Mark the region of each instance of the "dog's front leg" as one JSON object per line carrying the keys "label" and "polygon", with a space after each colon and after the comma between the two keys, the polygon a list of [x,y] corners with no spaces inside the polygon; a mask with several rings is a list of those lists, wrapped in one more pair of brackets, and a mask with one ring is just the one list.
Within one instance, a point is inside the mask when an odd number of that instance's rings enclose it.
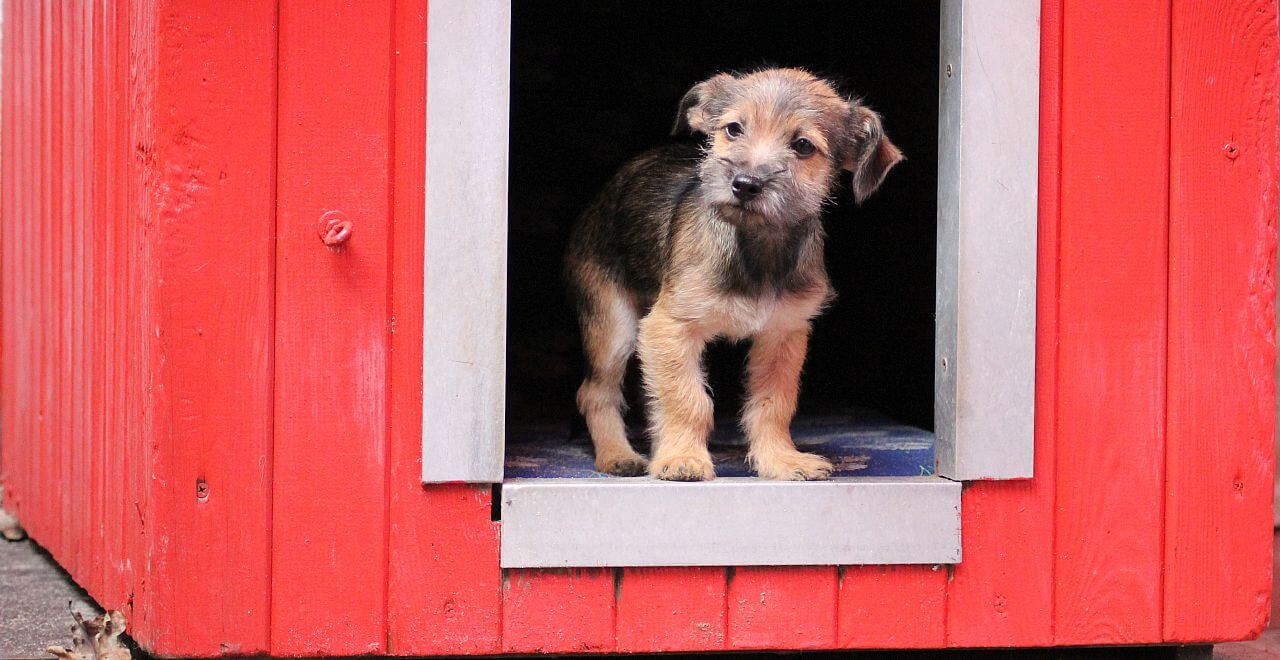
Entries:
{"label": "dog's front leg", "polygon": [[700,481],[713,479],[715,475],[706,440],[713,424],[713,403],[707,391],[702,361],[706,340],[692,322],[674,319],[661,298],[651,311],[640,323],[638,349],[645,386],[649,397],[650,434],[653,444],[649,473],[660,479],[679,481]]}
{"label": "dog's front leg", "polygon": [[767,329],[755,338],[748,359],[748,398],[742,414],[742,423],[750,444],[748,459],[760,477],[771,479],[790,480],[821,480],[829,477],[833,469],[831,463],[818,455],[797,451],[790,433],[790,424],[795,413],[800,375],[807,349],[809,330],[808,324],[798,329]]}

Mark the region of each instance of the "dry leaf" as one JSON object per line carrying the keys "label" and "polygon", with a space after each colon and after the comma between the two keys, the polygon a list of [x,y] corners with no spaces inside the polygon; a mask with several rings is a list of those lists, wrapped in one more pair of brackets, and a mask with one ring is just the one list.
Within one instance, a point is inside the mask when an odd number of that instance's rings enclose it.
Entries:
{"label": "dry leaf", "polygon": [[7,541],[20,541],[25,539],[26,535],[24,530],[12,516],[2,509],[0,509],[0,536]]}
{"label": "dry leaf", "polygon": [[75,624],[70,627],[72,646],[69,650],[61,646],[49,646],[45,651],[62,660],[131,660],[131,652],[126,646],[122,645],[119,638],[126,628],[127,622],[122,612],[113,610],[88,621],[73,609],[72,614]]}

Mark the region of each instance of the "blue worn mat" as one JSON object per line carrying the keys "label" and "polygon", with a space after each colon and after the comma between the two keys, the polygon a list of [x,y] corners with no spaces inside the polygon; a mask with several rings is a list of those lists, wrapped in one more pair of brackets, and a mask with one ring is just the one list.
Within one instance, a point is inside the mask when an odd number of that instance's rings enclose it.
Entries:
{"label": "blue worn mat", "polygon": [[[932,474],[934,460],[934,438],[932,432],[899,424],[878,415],[867,413],[796,418],[792,426],[793,436],[799,449],[824,455],[836,465],[834,476],[915,476]],[[593,469],[593,454],[588,437],[570,439],[566,427],[509,428],[506,448],[505,477],[510,478],[557,478],[586,477],[609,478]],[[744,462],[746,447],[741,433],[731,422],[720,422],[710,444],[718,476],[752,476]],[[635,431],[631,435],[639,451],[648,454],[644,446],[635,440],[644,434]]]}

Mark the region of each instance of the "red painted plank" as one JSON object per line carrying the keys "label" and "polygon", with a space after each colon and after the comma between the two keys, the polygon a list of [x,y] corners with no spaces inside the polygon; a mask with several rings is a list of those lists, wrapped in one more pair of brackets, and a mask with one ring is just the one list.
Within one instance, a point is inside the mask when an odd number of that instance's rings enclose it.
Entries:
{"label": "red painted plank", "polygon": [[976,482],[967,485],[962,498],[963,561],[956,566],[947,593],[947,645],[961,647],[1044,646],[1053,643],[1054,450],[1056,421],[1057,318],[1061,55],[1061,1],[1045,0],[1041,8],[1038,228],[1035,459],[1033,480],[1010,482]]}
{"label": "red painted plank", "polygon": [[39,7],[36,15],[38,50],[37,66],[38,76],[34,83],[36,97],[34,106],[38,108],[36,162],[38,200],[35,212],[37,241],[35,247],[38,256],[37,281],[34,290],[37,312],[36,321],[37,391],[35,397],[36,431],[39,442],[35,474],[39,483],[47,486],[37,494],[39,501],[36,537],[55,558],[61,555],[62,547],[59,498],[54,495],[61,492],[60,472],[56,465],[59,446],[53,435],[53,426],[56,421],[53,391],[55,385],[49,366],[54,358],[54,333],[50,332],[53,314],[53,243],[51,235],[52,161],[53,106],[49,86],[52,77],[51,6],[46,3]]}
{"label": "red painted plank", "polygon": [[[14,391],[13,422],[5,425],[13,436],[34,438],[32,397],[34,392],[34,375],[32,367],[36,357],[29,329],[34,315],[30,290],[34,276],[31,263],[35,246],[33,222],[8,223],[15,231],[15,240],[6,240],[4,246],[14,248],[21,243],[28,248],[23,251],[14,250],[11,260],[15,262],[15,287],[15,308],[6,313],[7,327],[13,338],[13,344],[7,348],[7,357],[14,358],[5,365],[15,375],[13,384],[4,391]],[[15,7],[11,38],[5,34],[5,43],[13,42],[13,58],[17,64],[13,81],[15,112],[9,116],[15,125],[14,217],[34,218],[34,189],[33,136],[35,127],[30,86],[33,53],[22,57],[17,53],[31,53],[31,30],[30,7]],[[34,445],[25,441],[16,449],[17,463],[10,472],[14,478],[6,498],[21,521],[35,516],[35,499],[25,495],[34,474]]]}
{"label": "red painted plank", "polygon": [[88,514],[91,523],[92,573],[88,590],[103,601],[112,603],[107,594],[107,586],[118,559],[111,555],[107,540],[109,522],[104,481],[108,473],[105,468],[105,429],[103,423],[106,415],[103,383],[104,367],[104,277],[103,258],[106,240],[103,212],[108,183],[103,173],[106,155],[102,142],[103,131],[106,121],[101,93],[104,89],[102,47],[99,38],[101,17],[96,3],[84,1],[81,5],[86,73],[85,82],[86,118],[84,178],[97,183],[89,188],[86,201],[89,221],[85,234],[86,248],[83,260],[86,271],[87,320],[85,365],[87,418],[86,439],[89,483],[92,495]]}
{"label": "red painted plank", "polygon": [[106,182],[96,178],[97,144],[90,137],[99,125],[100,97],[94,93],[101,59],[93,41],[104,21],[90,2],[42,3],[19,2],[6,5],[4,99],[3,195],[0,201],[4,238],[0,254],[3,271],[3,375],[0,410],[6,439],[1,449],[7,504],[79,582],[100,598],[106,574],[125,564],[123,557],[103,558],[105,530],[100,513],[99,469],[93,458],[102,436],[94,422],[103,418],[90,401],[98,373],[89,362],[97,317],[90,313],[97,299],[88,289],[101,281],[96,238],[86,230],[97,218],[97,202]]}
{"label": "red painted plank", "polygon": [[617,600],[617,651],[627,653],[715,651],[724,649],[726,633],[726,573],[724,568],[628,568],[621,571]]}
{"label": "red painted plank", "polygon": [[1266,628],[1271,594],[1271,522],[1275,396],[1273,376],[1277,176],[1277,8],[1275,0],[1226,3],[1182,0],[1173,3],[1170,175],[1168,417],[1165,550],[1164,636],[1167,641],[1206,642],[1251,638]]}
{"label": "red painted plank", "polygon": [[[279,69],[274,484],[271,654],[373,654],[386,649],[387,451],[388,254],[390,223],[391,76],[391,3],[309,2],[286,0],[279,7]],[[339,247],[326,247],[317,233],[323,214],[339,210],[353,225],[351,238]]]}
{"label": "red painted plank", "polygon": [[1055,642],[1059,644],[1147,643],[1160,641],[1165,387],[1168,157],[1169,11],[1168,0],[1148,0],[1111,4],[1102,12],[1094,3],[1070,0],[1063,10],[1061,200],[1060,226],[1058,404],[1056,415],[1056,545]]}
{"label": "red painted plank", "polygon": [[62,5],[64,67],[67,73],[63,81],[64,115],[64,195],[69,210],[64,213],[64,281],[70,283],[70,294],[64,303],[69,316],[64,327],[68,330],[69,344],[64,363],[70,387],[68,394],[70,463],[74,488],[77,492],[72,513],[76,532],[75,564],[78,570],[78,581],[87,589],[98,589],[98,548],[94,547],[92,512],[95,500],[90,463],[89,410],[86,387],[92,376],[85,359],[85,338],[88,330],[86,288],[86,230],[89,224],[88,203],[92,188],[85,168],[88,118],[87,113],[92,111],[86,87],[87,78],[83,12],[86,2],[75,2]]}
{"label": "red painted plank", "polygon": [[23,291],[29,280],[22,254],[14,248],[27,238],[27,224],[15,219],[25,217],[25,185],[28,169],[26,165],[26,133],[30,124],[26,122],[25,67],[18,66],[19,62],[27,63],[28,58],[22,57],[26,36],[23,12],[15,1],[3,5],[4,18],[3,55],[0,61],[4,68],[2,94],[4,106],[0,118],[4,132],[0,159],[3,169],[0,174],[0,264],[3,271],[3,316],[0,320],[0,332],[3,336],[0,379],[0,410],[6,441],[0,443],[0,478],[5,486],[3,507],[20,518],[26,517],[25,481],[29,471],[28,450],[31,443],[14,441],[26,433],[26,420],[23,414],[25,394],[30,389],[17,386],[28,369],[28,352],[23,350],[21,343],[25,335]]}
{"label": "red painted plank", "polygon": [[49,548],[51,555],[74,574],[79,568],[75,554],[77,532],[74,522],[74,506],[79,496],[71,456],[71,435],[67,426],[69,421],[67,389],[69,385],[64,360],[69,310],[64,299],[66,273],[64,236],[67,223],[67,192],[76,182],[65,180],[64,130],[67,123],[63,101],[63,90],[66,77],[63,67],[63,3],[46,3],[42,39],[48,56],[46,77],[43,81],[45,100],[49,109],[45,149],[46,167],[44,174],[46,213],[43,218],[46,244],[49,258],[46,263],[48,294],[43,301],[46,307],[43,329],[48,342],[48,353],[44,367],[48,378],[45,393],[48,398],[43,411],[48,424],[48,484],[52,486],[49,497],[57,533]]}
{"label": "red painted plank", "polygon": [[[389,569],[389,652],[399,655],[498,653],[502,629],[501,571],[498,567],[498,524],[490,521],[490,488],[486,485],[435,485],[427,487],[414,483],[422,474],[411,457],[393,472],[401,477],[392,496],[392,562]],[[417,453],[420,459],[420,431]]]}
{"label": "red painted plank", "polygon": [[90,405],[93,411],[91,460],[94,495],[95,546],[100,553],[98,563],[101,574],[96,591],[91,592],[99,601],[123,606],[127,603],[120,577],[124,561],[118,532],[123,514],[118,495],[121,472],[117,466],[119,447],[107,443],[113,413],[109,392],[110,320],[109,265],[112,252],[110,227],[116,206],[114,202],[119,186],[113,128],[115,100],[107,91],[114,89],[112,59],[114,50],[108,40],[113,37],[111,17],[102,3],[88,2],[86,8],[90,57],[88,64],[91,74],[89,94],[93,100],[90,175],[95,183],[92,190],[92,226],[90,267],[92,275],[92,353],[90,370],[92,374]]}
{"label": "red painted plank", "polygon": [[45,106],[42,81],[47,80],[43,43],[41,39],[42,7],[30,6],[27,16],[30,67],[27,78],[30,130],[28,147],[29,159],[27,166],[32,174],[28,213],[32,219],[29,270],[31,281],[28,291],[29,324],[27,328],[31,361],[29,373],[31,391],[28,397],[29,435],[36,443],[32,448],[27,496],[30,500],[33,511],[30,533],[37,539],[45,539],[50,548],[58,543],[49,532],[49,496],[57,488],[39,489],[41,483],[50,484],[44,467],[47,463],[46,448],[51,445],[42,421],[45,404],[45,380],[44,367],[46,363],[45,338],[40,330],[46,323],[44,301],[48,295],[46,286],[45,207],[44,160],[46,156],[45,126],[48,114]]}
{"label": "red painted plank", "polygon": [[120,40],[118,53],[121,80],[127,80],[127,108],[120,108],[128,133],[123,145],[130,157],[121,195],[124,199],[119,218],[122,244],[117,254],[116,275],[123,285],[118,295],[129,302],[120,311],[119,321],[124,344],[117,358],[122,369],[117,382],[123,401],[122,429],[125,485],[124,505],[127,588],[131,596],[130,627],[136,641],[148,648],[162,632],[155,622],[167,602],[155,595],[169,574],[167,545],[169,541],[162,519],[164,503],[155,486],[168,475],[168,457],[156,441],[166,421],[157,417],[151,388],[160,357],[155,349],[156,311],[153,298],[155,279],[151,227],[155,220],[152,193],[157,178],[155,155],[157,110],[154,103],[157,84],[157,0],[147,0],[119,8],[117,31]]}
{"label": "red painted plank", "polygon": [[61,474],[57,464],[60,446],[55,436],[56,415],[54,390],[56,384],[51,366],[55,358],[56,333],[52,332],[54,312],[54,252],[52,212],[53,184],[53,102],[50,86],[53,70],[52,31],[50,27],[52,8],[47,3],[39,8],[39,78],[36,82],[37,106],[42,114],[38,122],[38,153],[36,157],[39,176],[38,188],[39,199],[36,213],[39,257],[38,282],[35,289],[38,312],[37,321],[37,362],[36,426],[41,445],[38,451],[37,473],[40,482],[48,487],[39,494],[41,512],[39,534],[48,551],[56,558],[62,555],[61,498],[54,495],[62,491]]}
{"label": "red painted plank", "polygon": [[838,607],[838,630],[837,645],[842,648],[939,648],[944,645],[946,633],[946,604],[948,568],[940,566],[852,566],[842,570]]}
{"label": "red painted plank", "polygon": [[504,578],[503,599],[503,653],[601,653],[615,650],[614,622],[615,618],[615,571],[611,569],[509,570]]}
{"label": "red painted plank", "polygon": [[121,51],[127,52],[127,30],[120,30],[122,9],[116,4],[95,3],[95,97],[98,108],[95,117],[95,179],[98,183],[99,205],[95,211],[99,218],[94,228],[99,232],[96,286],[98,290],[101,354],[98,360],[102,370],[99,376],[101,428],[100,443],[103,537],[108,563],[103,593],[96,596],[103,602],[129,605],[131,561],[126,546],[126,522],[135,515],[126,501],[127,468],[125,456],[130,445],[122,423],[126,411],[119,377],[130,363],[120,359],[123,348],[120,309],[133,303],[132,297],[122,294],[122,271],[116,267],[120,259],[125,220],[128,168],[128,156],[132,154],[126,120],[127,97],[109,90],[129,90]]}
{"label": "red painted plank", "polygon": [[727,646],[732,649],[826,649],[836,646],[838,575],[835,566],[814,567],[746,567],[734,569],[728,580],[727,619]]}
{"label": "red painted plank", "polygon": [[77,477],[77,486],[81,493],[76,513],[79,532],[77,536],[81,582],[87,589],[100,590],[100,549],[94,545],[94,509],[97,497],[94,487],[92,463],[92,411],[89,390],[93,376],[88,357],[88,345],[92,335],[92,300],[90,296],[91,231],[92,179],[88,168],[91,118],[93,110],[87,60],[90,55],[85,39],[88,26],[85,19],[86,1],[64,5],[65,24],[75,26],[65,48],[71,55],[69,66],[76,73],[68,89],[72,107],[68,113],[71,121],[69,178],[78,183],[71,190],[74,205],[69,261],[72,290],[71,350],[68,363],[73,385],[71,400],[73,456]]}
{"label": "red painted plank", "polygon": [[421,485],[422,429],[423,249],[424,223],[426,0],[397,0],[395,8],[394,213],[392,248],[392,323],[390,377],[390,473],[388,583],[388,653],[399,655],[436,655],[497,653],[501,648],[502,616],[502,575],[498,560],[498,523],[491,520],[491,491],[487,485]]}
{"label": "red painted plank", "polygon": [[276,8],[273,2],[239,3],[166,1],[159,6],[156,84],[152,195],[155,340],[151,393],[165,479],[155,485],[155,522],[166,535],[151,563],[164,571],[149,577],[156,602],[151,651],[175,656],[268,651],[271,570],[272,348],[274,244],[274,176]]}
{"label": "red painted plank", "polygon": [[[10,2],[0,7],[0,25],[6,26],[0,46],[0,145],[5,145],[0,150],[0,283],[11,283],[21,277],[16,267],[14,255],[8,246],[16,240],[19,230],[12,218],[17,217],[16,210],[15,178],[18,174],[15,162],[18,149],[16,123],[14,115],[18,106],[15,98],[16,78],[15,57],[18,51],[14,44],[21,34],[16,25],[16,3]],[[12,347],[15,320],[12,313],[16,305],[15,286],[0,287],[0,390],[6,394],[0,398],[0,424],[10,430],[15,419],[15,380],[12,375],[19,360]],[[0,442],[0,485],[8,485],[0,499],[0,507],[13,512],[16,508],[12,492],[20,471],[16,471],[20,442]]]}
{"label": "red painted plank", "polygon": [[78,495],[74,514],[77,531],[76,550],[80,579],[86,588],[98,589],[97,563],[99,549],[93,546],[93,506],[95,498],[89,460],[91,439],[87,387],[92,376],[85,358],[86,335],[89,331],[86,290],[86,251],[89,246],[85,237],[89,226],[88,205],[92,188],[86,168],[86,136],[89,120],[87,113],[92,112],[86,87],[86,78],[83,9],[85,2],[64,4],[64,51],[69,75],[64,91],[67,101],[67,142],[68,160],[64,166],[65,177],[76,184],[65,189],[71,200],[72,210],[65,219],[70,221],[66,268],[71,287],[70,306],[70,349],[65,362],[71,386],[69,398],[71,455]]}

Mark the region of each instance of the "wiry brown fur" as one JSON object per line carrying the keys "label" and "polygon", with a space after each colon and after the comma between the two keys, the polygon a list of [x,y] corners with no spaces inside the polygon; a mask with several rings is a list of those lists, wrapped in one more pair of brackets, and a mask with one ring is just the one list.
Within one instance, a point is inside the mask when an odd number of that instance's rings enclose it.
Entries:
{"label": "wiry brown fur", "polygon": [[[597,469],[620,476],[648,474],[668,480],[707,480],[715,477],[706,441],[712,426],[712,407],[702,363],[703,348],[714,338],[753,339],[747,366],[748,395],[741,421],[750,443],[748,459],[761,478],[801,480],[828,478],[833,466],[825,458],[797,451],[789,434],[812,320],[832,296],[824,265],[821,214],[841,171],[852,172],[854,198],[864,200],[902,156],[884,134],[879,116],[857,101],[841,97],[827,81],[797,69],[769,69],[742,75],[720,74],[694,86],[682,101],[674,132],[691,131],[708,136],[703,148],[664,147],[644,153],[623,166],[577,222],[566,257],[566,271],[579,313],[588,371],[576,398],[595,445]],[[632,448],[625,435],[621,386],[631,353],[638,352],[647,393],[653,456],[649,463]],[[735,176],[755,176],[761,187],[755,197],[740,199],[730,185]]]}

